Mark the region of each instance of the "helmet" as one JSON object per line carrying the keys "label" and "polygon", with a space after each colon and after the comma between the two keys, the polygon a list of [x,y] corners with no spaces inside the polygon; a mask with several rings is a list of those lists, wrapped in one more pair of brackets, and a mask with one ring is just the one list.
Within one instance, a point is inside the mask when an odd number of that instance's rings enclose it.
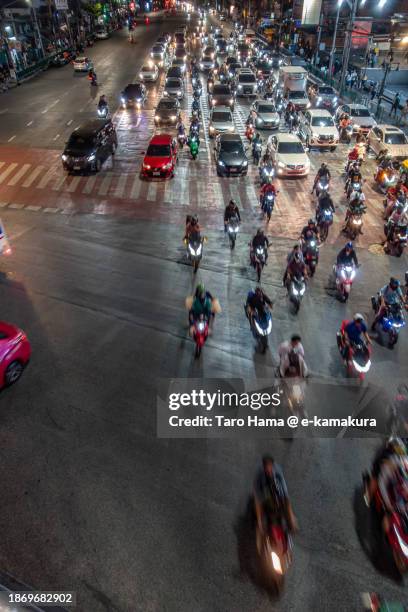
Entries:
{"label": "helmet", "polygon": [[301,255],[299,251],[295,252],[294,257],[294,259],[298,264],[301,260]]}
{"label": "helmet", "polygon": [[328,165],[324,162],[322,162],[321,167],[323,169],[325,169],[327,166]]}
{"label": "helmet", "polygon": [[390,280],[389,284],[391,288],[395,290],[396,289],[398,288],[400,284],[399,280],[394,277],[391,277]]}
{"label": "helmet", "polygon": [[205,286],[203,283],[200,283],[197,285],[196,292],[198,295],[205,294],[206,291]]}
{"label": "helmet", "polygon": [[353,316],[353,320],[356,322],[364,322],[364,318],[362,314],[361,313],[357,313]]}
{"label": "helmet", "polygon": [[308,221],[308,225],[312,225],[313,224],[314,226],[315,222],[313,218],[310,218]]}
{"label": "helmet", "polygon": [[352,242],[348,242],[348,244],[347,242],[344,248],[347,250],[351,250],[353,249],[353,245]]}
{"label": "helmet", "polygon": [[261,229],[260,227],[257,231],[257,235],[259,236],[264,234],[262,227]]}
{"label": "helmet", "polygon": [[229,206],[234,206],[235,208],[236,204],[235,201],[232,199],[229,201]]}

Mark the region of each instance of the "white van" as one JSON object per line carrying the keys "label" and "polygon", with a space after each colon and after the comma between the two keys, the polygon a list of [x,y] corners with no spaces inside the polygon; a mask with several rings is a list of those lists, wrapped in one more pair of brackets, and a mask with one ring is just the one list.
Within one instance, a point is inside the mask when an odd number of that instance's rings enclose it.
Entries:
{"label": "white van", "polygon": [[306,89],[308,72],[303,67],[295,66],[282,66],[280,69],[280,75],[283,81],[283,86],[284,94],[288,91],[305,91]]}
{"label": "white van", "polygon": [[256,34],[254,30],[250,29],[246,29],[245,32],[245,43],[249,45],[256,39]]}

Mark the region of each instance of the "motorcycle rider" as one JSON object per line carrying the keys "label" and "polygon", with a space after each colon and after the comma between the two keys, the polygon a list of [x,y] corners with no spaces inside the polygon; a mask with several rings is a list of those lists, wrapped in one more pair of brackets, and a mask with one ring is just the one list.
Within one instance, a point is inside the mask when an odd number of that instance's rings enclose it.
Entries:
{"label": "motorcycle rider", "polygon": [[[274,460],[271,456],[265,455],[262,459],[262,467],[258,472],[254,481],[254,487],[253,491],[254,497],[255,512],[257,521],[258,533],[262,537],[268,527],[272,524],[286,522],[289,530],[292,531],[297,530],[297,521],[292,509],[288,496],[288,492],[282,469]],[[260,545],[258,545],[258,550],[260,549]]]}
{"label": "motorcycle rider", "polygon": [[401,513],[404,517],[408,511],[408,458],[406,454],[392,454],[388,460],[382,463],[380,472],[377,479],[379,491],[381,495],[381,500],[384,505],[384,513],[382,525],[385,533],[388,533],[390,526],[390,516],[395,512]]}
{"label": "motorcycle rider", "polygon": [[180,120],[177,125],[177,133],[178,137],[184,137],[184,140],[186,140],[186,129],[184,124],[182,120]]}
{"label": "motorcycle rider", "polygon": [[105,94],[104,94],[100,96],[98,103],[98,111],[99,109],[101,110],[106,108],[107,110],[108,104],[107,99]]}
{"label": "motorcycle rider", "polygon": [[259,133],[257,132],[253,138],[252,141],[252,154],[254,161],[254,162],[259,163],[259,159],[261,154],[262,146],[262,139]]}
{"label": "motorcycle rider", "polygon": [[255,290],[248,293],[245,309],[246,313],[251,325],[252,325],[252,320],[255,313],[263,311],[269,307],[271,310],[274,304],[259,285]]}
{"label": "motorcycle rider", "polygon": [[[349,219],[353,216],[362,213],[365,209],[362,205],[362,201],[357,193],[355,198],[354,196],[349,203],[345,218],[345,222],[344,226],[341,231],[343,232],[346,231]],[[360,225],[359,232],[360,234],[364,234]]]}
{"label": "motorcycle rider", "polygon": [[193,115],[193,116],[190,123],[190,137],[194,132],[197,136],[197,138],[199,137],[200,127],[200,123],[198,117],[195,115]]}
{"label": "motorcycle rider", "polygon": [[319,230],[317,226],[316,221],[312,218],[310,218],[307,225],[304,226],[301,232],[300,236],[301,242],[302,240],[303,245],[309,240],[315,239],[317,242],[319,239]]}
{"label": "motorcycle rider", "polygon": [[386,228],[387,233],[386,236],[386,241],[384,245],[385,250],[389,249],[393,243],[395,230],[397,226],[404,227],[408,227],[408,214],[407,207],[401,203],[397,201],[395,204],[394,209],[388,220]]}
{"label": "motorcycle rider", "polygon": [[380,304],[377,313],[371,326],[371,330],[374,331],[376,325],[383,317],[389,307],[398,304],[407,306],[408,302],[402,291],[399,280],[394,277],[391,277],[389,283],[382,288],[379,292]]}
{"label": "motorcycle rider", "polygon": [[202,316],[211,323],[215,316],[215,314],[213,311],[213,296],[205,288],[204,284],[200,283],[197,287],[194,295],[192,304],[191,308],[189,312],[189,317],[190,325],[193,325],[195,321]]}
{"label": "motorcycle rider", "polygon": [[340,118],[339,125],[340,134],[342,137],[343,133],[343,130],[346,130],[351,123],[351,120],[348,114],[347,113],[343,113]]}
{"label": "motorcycle rider", "polygon": [[341,267],[352,266],[358,267],[359,265],[357,255],[354,249],[352,242],[348,242],[339,252],[337,256],[336,263],[337,267]]}
{"label": "motorcycle rider", "polygon": [[312,195],[318,183],[320,179],[327,179],[328,184],[331,180],[331,176],[330,171],[326,163],[323,162],[318,170],[314,180],[314,182],[311,193]]}
{"label": "motorcycle rider", "polygon": [[305,362],[304,355],[304,349],[299,335],[296,334],[291,337],[290,341],[285,341],[281,343],[278,349],[279,359],[280,357],[279,372],[282,378],[294,375],[298,377],[305,378],[308,376],[308,369]]}
{"label": "motorcycle rider", "polygon": [[387,191],[387,202],[386,208],[384,212],[384,218],[387,220],[392,213],[396,203],[398,201],[405,204],[407,202],[408,190],[400,179],[394,187],[390,187]]}
{"label": "motorcycle rider", "polygon": [[394,456],[406,456],[406,448],[403,442],[398,438],[391,438],[377,453],[373,461],[368,490],[368,498],[366,501],[369,505],[377,490],[378,486],[378,478],[382,471],[384,465],[386,465]]}
{"label": "motorcycle rider", "polygon": [[186,224],[184,240],[190,240],[190,237],[194,234],[200,235],[201,231],[201,229],[198,221],[198,217],[195,215],[187,215],[186,220]]}
{"label": "motorcycle rider", "polygon": [[288,289],[291,279],[294,278],[302,277],[306,280],[308,276],[307,268],[301,252],[295,252],[292,259],[288,263],[284,277],[284,281]]}
{"label": "motorcycle rider", "polygon": [[241,222],[241,218],[240,214],[239,209],[235,201],[231,199],[227,205],[224,212],[224,232],[228,231],[227,230],[228,223],[231,219],[236,218],[237,218],[239,222]]}
{"label": "motorcycle rider", "polygon": [[255,250],[259,247],[263,247],[265,251],[265,265],[267,265],[268,253],[268,249],[270,245],[268,238],[266,237],[262,228],[258,229],[256,234],[252,240],[250,244],[250,257],[252,265],[254,265],[254,256]]}
{"label": "motorcycle rider", "polygon": [[97,76],[94,70],[92,69],[90,69],[88,73],[88,80],[92,81],[91,82],[91,85],[96,85],[97,83]]}
{"label": "motorcycle rider", "polygon": [[192,113],[197,113],[198,116],[200,113],[200,105],[198,100],[194,96],[191,107]]}
{"label": "motorcycle rider", "polygon": [[288,267],[290,263],[294,260],[296,255],[304,264],[303,255],[300,244],[296,243],[288,254],[287,257],[287,266],[286,266],[284,275],[282,281],[283,286],[286,286],[287,276]]}
{"label": "motorcycle rider", "polygon": [[316,217],[317,223],[320,223],[322,217],[327,209],[328,210],[335,214],[335,209],[333,201],[329,193],[325,192],[320,195],[319,196],[316,211]]}
{"label": "motorcycle rider", "polygon": [[349,151],[348,156],[348,160],[346,169],[346,173],[348,174],[350,167],[354,162],[358,162],[360,158],[359,151],[359,147],[360,146],[356,145]]}
{"label": "motorcycle rider", "polygon": [[366,325],[362,314],[356,313],[351,321],[345,320],[342,323],[341,328],[343,343],[343,348],[342,355],[346,363],[349,359],[352,346],[360,343],[371,344],[371,340],[368,334]]}

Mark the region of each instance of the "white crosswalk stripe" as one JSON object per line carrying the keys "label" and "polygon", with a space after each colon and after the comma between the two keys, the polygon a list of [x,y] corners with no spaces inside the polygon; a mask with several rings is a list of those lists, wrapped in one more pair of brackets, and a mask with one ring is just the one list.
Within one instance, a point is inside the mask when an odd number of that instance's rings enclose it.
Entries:
{"label": "white crosswalk stripe", "polygon": [[142,182],[139,175],[136,175],[133,181],[132,188],[131,187],[130,197],[133,199],[137,199],[139,196],[141,188]]}
{"label": "white crosswalk stripe", "polygon": [[15,169],[18,165],[17,163],[11,163],[0,175],[0,184],[2,184],[5,180]]}
{"label": "white crosswalk stripe", "polygon": [[80,176],[76,176],[74,177],[73,177],[67,189],[68,192],[73,193],[75,192],[81,180],[81,178]]}
{"label": "white crosswalk stripe", "polygon": [[107,173],[104,177],[98,191],[98,195],[107,195],[109,188],[113,178],[113,174]]}
{"label": "white crosswalk stripe", "polygon": [[149,201],[156,201],[157,191],[157,182],[151,182],[148,184],[148,188],[146,198]]}
{"label": "white crosswalk stripe", "polygon": [[17,184],[20,179],[24,176],[31,166],[31,164],[24,164],[14,175],[8,183],[8,186],[13,186]]}
{"label": "white crosswalk stripe", "polygon": [[45,168],[41,165],[40,165],[35,168],[34,168],[30,174],[22,184],[23,185],[21,186],[26,188],[31,186],[33,182],[34,182],[44,169]]}
{"label": "white crosswalk stripe", "polygon": [[92,193],[94,187],[97,179],[96,175],[94,175],[89,177],[82,191],[83,194],[88,194]]}
{"label": "white crosswalk stripe", "polygon": [[55,168],[51,167],[42,178],[38,184],[36,186],[37,189],[44,189],[52,179],[54,177],[55,173]]}

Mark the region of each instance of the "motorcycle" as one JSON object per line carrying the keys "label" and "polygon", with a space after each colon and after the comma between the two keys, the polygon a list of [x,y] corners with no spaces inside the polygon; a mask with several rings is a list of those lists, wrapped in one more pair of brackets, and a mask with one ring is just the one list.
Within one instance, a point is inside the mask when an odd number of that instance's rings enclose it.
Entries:
{"label": "motorcycle", "polygon": [[249,123],[246,128],[245,135],[248,141],[251,142],[255,134],[255,129],[253,124],[251,123]]}
{"label": "motorcycle", "polygon": [[200,234],[196,233],[184,241],[187,246],[187,256],[193,267],[193,272],[196,273],[199,267],[202,257],[203,244],[206,240],[205,238],[200,236]]}
{"label": "motorcycle", "polygon": [[337,343],[339,351],[343,359],[345,358],[345,350],[347,355],[346,360],[347,375],[350,377],[357,375],[360,380],[364,380],[365,375],[370,369],[371,365],[370,352],[368,346],[363,342],[354,343],[350,346],[347,346],[344,331],[341,330],[337,332]]}
{"label": "motorcycle", "polygon": [[253,143],[252,149],[252,153],[253,161],[255,165],[258,165],[262,152],[262,143],[260,142],[255,142],[257,143]]}
{"label": "motorcycle", "polygon": [[315,189],[316,195],[318,198],[321,194],[322,196],[326,193],[328,193],[329,189],[329,181],[328,177],[324,176],[317,181]]}
{"label": "motorcycle", "polygon": [[97,111],[98,117],[103,118],[107,118],[109,113],[109,110],[107,105],[106,104],[97,107]]}
{"label": "motorcycle", "polygon": [[[375,328],[380,332],[381,338],[383,335],[388,336],[388,347],[393,348],[397,343],[401,328],[405,326],[405,320],[401,304],[397,303],[398,304],[387,305],[385,313],[377,323]],[[379,309],[380,301],[378,294],[377,296],[372,296],[371,301],[374,312],[377,313]]]}
{"label": "motorcycle", "polygon": [[271,215],[273,211],[275,200],[275,194],[271,191],[267,192],[261,196],[261,206],[262,210],[266,216],[268,221],[269,222],[271,218]]}
{"label": "motorcycle", "polygon": [[358,234],[362,233],[363,221],[363,215],[367,207],[361,204],[354,212],[349,215],[346,226],[344,232],[349,235],[349,236],[353,241],[357,236]]}
{"label": "motorcycle", "polygon": [[209,332],[209,324],[208,319],[201,315],[200,317],[194,320],[193,327],[192,336],[195,343],[195,358],[199,358],[201,354],[202,349],[207,339]]}
{"label": "motorcycle", "polygon": [[319,253],[319,246],[316,239],[312,238],[304,242],[303,248],[303,252],[304,260],[309,272],[310,277],[313,277],[318,263]]}
{"label": "motorcycle", "polygon": [[[266,262],[266,250],[264,246],[257,246],[254,250],[250,252],[251,265],[253,266],[256,271],[257,275],[257,281],[260,282],[261,274]],[[251,247],[252,250],[252,244]]]}
{"label": "motorcycle", "polygon": [[333,223],[333,211],[326,208],[318,213],[317,224],[321,241],[324,242],[328,236],[329,228]]}
{"label": "motorcycle", "polygon": [[177,138],[180,149],[183,149],[184,145],[186,144],[187,140],[186,134],[183,132],[179,132]]}
{"label": "motorcycle", "polygon": [[260,166],[259,171],[261,186],[272,181],[275,175],[275,170],[273,166],[271,165],[265,165],[261,167]]}
{"label": "motorcycle", "polygon": [[[398,257],[401,257],[405,248],[407,244],[408,236],[408,229],[406,223],[397,223],[393,230],[393,234],[391,242],[388,240],[383,250],[388,254],[394,254]],[[390,221],[384,225],[384,232],[387,237],[389,226],[391,222]]]}
{"label": "motorcycle", "polygon": [[198,138],[194,135],[190,137],[189,142],[189,147],[191,156],[194,161],[197,157],[199,152],[199,143]]}
{"label": "motorcycle", "polygon": [[269,308],[265,306],[262,310],[257,310],[252,316],[250,320],[251,330],[254,337],[258,344],[259,349],[261,353],[265,353],[267,349],[268,345],[268,335],[270,335],[272,330],[272,316]]}
{"label": "motorcycle", "polygon": [[348,300],[356,273],[356,268],[352,265],[342,265],[338,266],[334,265],[335,280],[336,288],[341,301],[345,302]]}
{"label": "motorcycle", "polygon": [[230,248],[232,251],[235,247],[235,246],[237,235],[239,231],[239,227],[240,225],[239,220],[237,216],[236,216],[229,218],[227,222],[227,232],[229,240]]}
{"label": "motorcycle", "polygon": [[[408,556],[407,552],[408,544],[408,518],[406,509],[404,505],[400,505],[396,499],[394,511],[388,515],[389,529],[384,533],[386,541],[392,553],[395,565],[400,574],[406,573],[408,569]],[[364,499],[367,506],[372,507],[376,514],[379,521],[382,521],[384,513],[384,503],[378,486],[375,493],[371,499],[370,494],[370,487],[371,479],[376,477],[367,471],[363,473],[363,485]]]}
{"label": "motorcycle", "polygon": [[374,177],[375,181],[379,187],[380,191],[384,194],[386,194],[389,188],[395,186],[398,180],[398,175],[397,171],[393,168],[383,168],[379,167]]}
{"label": "motorcycle", "polygon": [[202,86],[200,82],[198,81],[196,85],[193,88],[193,95],[196,95],[198,98],[201,97],[202,93]]}
{"label": "motorcycle", "polygon": [[282,591],[284,584],[284,578],[291,565],[293,557],[293,544],[291,536],[286,527],[282,524],[271,523],[266,531],[262,534],[257,527],[257,549],[261,560],[266,572],[270,575],[274,585],[279,593]]}
{"label": "motorcycle", "polygon": [[347,199],[350,200],[350,196],[354,193],[356,198],[358,194],[362,194],[362,181],[352,181],[354,182],[349,181],[346,185],[346,191]]}
{"label": "motorcycle", "polygon": [[305,280],[303,276],[295,276],[297,277],[292,277],[289,283],[288,290],[288,295],[289,299],[293,304],[295,309],[295,313],[298,313],[306,288]]}

